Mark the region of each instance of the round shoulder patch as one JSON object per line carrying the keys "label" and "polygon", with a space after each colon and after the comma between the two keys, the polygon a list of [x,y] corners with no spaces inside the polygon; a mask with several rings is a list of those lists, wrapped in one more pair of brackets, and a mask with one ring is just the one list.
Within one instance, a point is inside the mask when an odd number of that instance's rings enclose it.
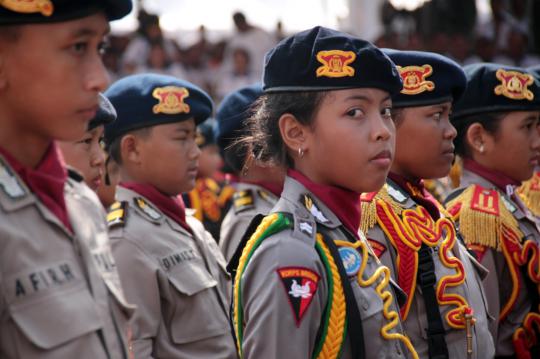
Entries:
{"label": "round shoulder patch", "polygon": [[339,253],[345,269],[347,275],[351,277],[356,275],[359,271],[361,264],[361,257],[357,250],[353,248],[349,247],[339,247]]}

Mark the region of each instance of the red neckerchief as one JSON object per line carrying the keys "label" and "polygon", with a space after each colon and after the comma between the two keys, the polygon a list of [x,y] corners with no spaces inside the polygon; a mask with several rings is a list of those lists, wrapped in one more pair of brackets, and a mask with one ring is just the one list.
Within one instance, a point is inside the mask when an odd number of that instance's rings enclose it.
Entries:
{"label": "red neckerchief", "polygon": [[4,157],[12,168],[26,184],[29,188],[38,198],[64,225],[68,229],[72,231],[71,222],[70,224],[64,196],[64,189],[67,178],[67,171],[64,165],[63,160],[55,143],[53,141],[35,169],[26,167],[18,161],[9,153],[4,149],[0,147],[0,152]]}
{"label": "red neckerchief", "polygon": [[312,182],[310,179],[301,173],[295,170],[290,169],[286,172],[288,176],[298,181],[326,205],[339,219],[348,230],[358,239],[358,234],[357,234],[360,223],[360,218],[361,214],[360,209],[360,194],[356,192],[333,186],[323,185]]}
{"label": "red neckerchief", "polygon": [[463,167],[468,170],[484,178],[495,185],[505,194],[507,185],[520,186],[521,182],[513,179],[499,172],[485,167],[479,164],[471,159],[464,159],[463,163]]}
{"label": "red neckerchief", "polygon": [[261,187],[265,189],[273,194],[278,197],[280,197],[283,190],[283,184],[273,183],[275,182],[263,181],[240,181],[240,182],[249,184],[253,184]]}
{"label": "red neckerchief", "polygon": [[158,190],[153,185],[133,182],[121,182],[119,185],[124,188],[131,190],[146,198],[147,199],[166,215],[191,233],[193,233],[186,221],[185,206],[183,201],[180,195],[173,197],[165,194]]}
{"label": "red neckerchief", "polygon": [[415,202],[425,208],[434,220],[438,220],[440,217],[440,213],[439,208],[437,205],[437,200],[426,189],[422,180],[417,180],[411,181],[404,178],[403,176],[390,172],[387,176],[402,189],[408,193]]}

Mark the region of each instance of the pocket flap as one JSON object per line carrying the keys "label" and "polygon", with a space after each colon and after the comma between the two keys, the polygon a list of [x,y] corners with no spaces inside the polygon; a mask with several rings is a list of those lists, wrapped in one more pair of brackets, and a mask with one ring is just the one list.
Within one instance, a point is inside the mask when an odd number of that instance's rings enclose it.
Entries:
{"label": "pocket flap", "polygon": [[15,303],[10,306],[10,312],[14,321],[27,338],[37,346],[43,349],[50,349],[100,329],[102,325],[97,308],[87,288],[83,286],[78,286],[65,291],[57,292],[52,295],[25,303]]}
{"label": "pocket flap", "polygon": [[178,291],[186,295],[191,296],[206,289],[217,286],[217,282],[211,275],[205,267],[201,260],[195,260],[177,267],[168,274],[168,279]]}

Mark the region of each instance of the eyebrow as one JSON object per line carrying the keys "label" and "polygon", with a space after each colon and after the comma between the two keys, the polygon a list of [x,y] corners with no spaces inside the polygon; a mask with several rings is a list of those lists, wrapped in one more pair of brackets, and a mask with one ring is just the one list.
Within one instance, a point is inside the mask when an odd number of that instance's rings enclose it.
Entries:
{"label": "eyebrow", "polygon": [[[367,96],[359,95],[353,95],[346,98],[345,101],[358,100],[362,100],[371,103],[375,102],[374,101],[373,99]],[[380,101],[382,103],[391,99],[391,96],[388,95]]]}
{"label": "eyebrow", "polygon": [[103,32],[98,31],[94,28],[84,27],[76,29],[72,34],[73,37],[77,37],[98,36],[105,36],[110,33],[111,28],[109,24],[107,24],[107,26]]}

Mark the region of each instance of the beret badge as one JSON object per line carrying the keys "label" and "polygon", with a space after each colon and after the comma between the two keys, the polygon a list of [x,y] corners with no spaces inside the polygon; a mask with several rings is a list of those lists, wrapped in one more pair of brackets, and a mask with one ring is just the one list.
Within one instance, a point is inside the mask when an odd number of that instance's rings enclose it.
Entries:
{"label": "beret badge", "polygon": [[50,0],[0,0],[0,5],[12,11],[20,13],[40,13],[45,16],[50,16],[53,14],[54,6]]}
{"label": "beret badge", "polygon": [[503,69],[498,69],[495,76],[501,81],[501,84],[497,85],[494,90],[496,95],[502,95],[510,99],[519,100],[526,99],[530,101],[534,100],[534,95],[527,87],[532,84],[534,81],[533,77],[529,74],[522,73],[517,71],[507,71]]}
{"label": "beret badge", "polygon": [[354,76],[355,72],[354,68],[348,65],[352,63],[356,58],[356,54],[352,51],[333,50],[319,51],[316,56],[318,61],[323,65],[316,69],[316,76],[318,77],[325,76],[323,77],[337,78],[349,76]]}
{"label": "beret badge", "polygon": [[402,94],[410,95],[414,95],[422,93],[426,91],[432,91],[436,88],[434,82],[425,79],[432,74],[433,70],[432,66],[426,64],[422,66],[404,66],[406,67],[397,66],[401,77],[403,81],[403,88],[401,91]]}
{"label": "beret badge", "polygon": [[190,106],[183,101],[189,96],[189,92],[186,88],[173,86],[167,86],[163,87],[155,88],[152,93],[153,97],[159,100],[159,103],[153,107],[153,113],[156,114],[160,113],[169,114],[190,113]]}

